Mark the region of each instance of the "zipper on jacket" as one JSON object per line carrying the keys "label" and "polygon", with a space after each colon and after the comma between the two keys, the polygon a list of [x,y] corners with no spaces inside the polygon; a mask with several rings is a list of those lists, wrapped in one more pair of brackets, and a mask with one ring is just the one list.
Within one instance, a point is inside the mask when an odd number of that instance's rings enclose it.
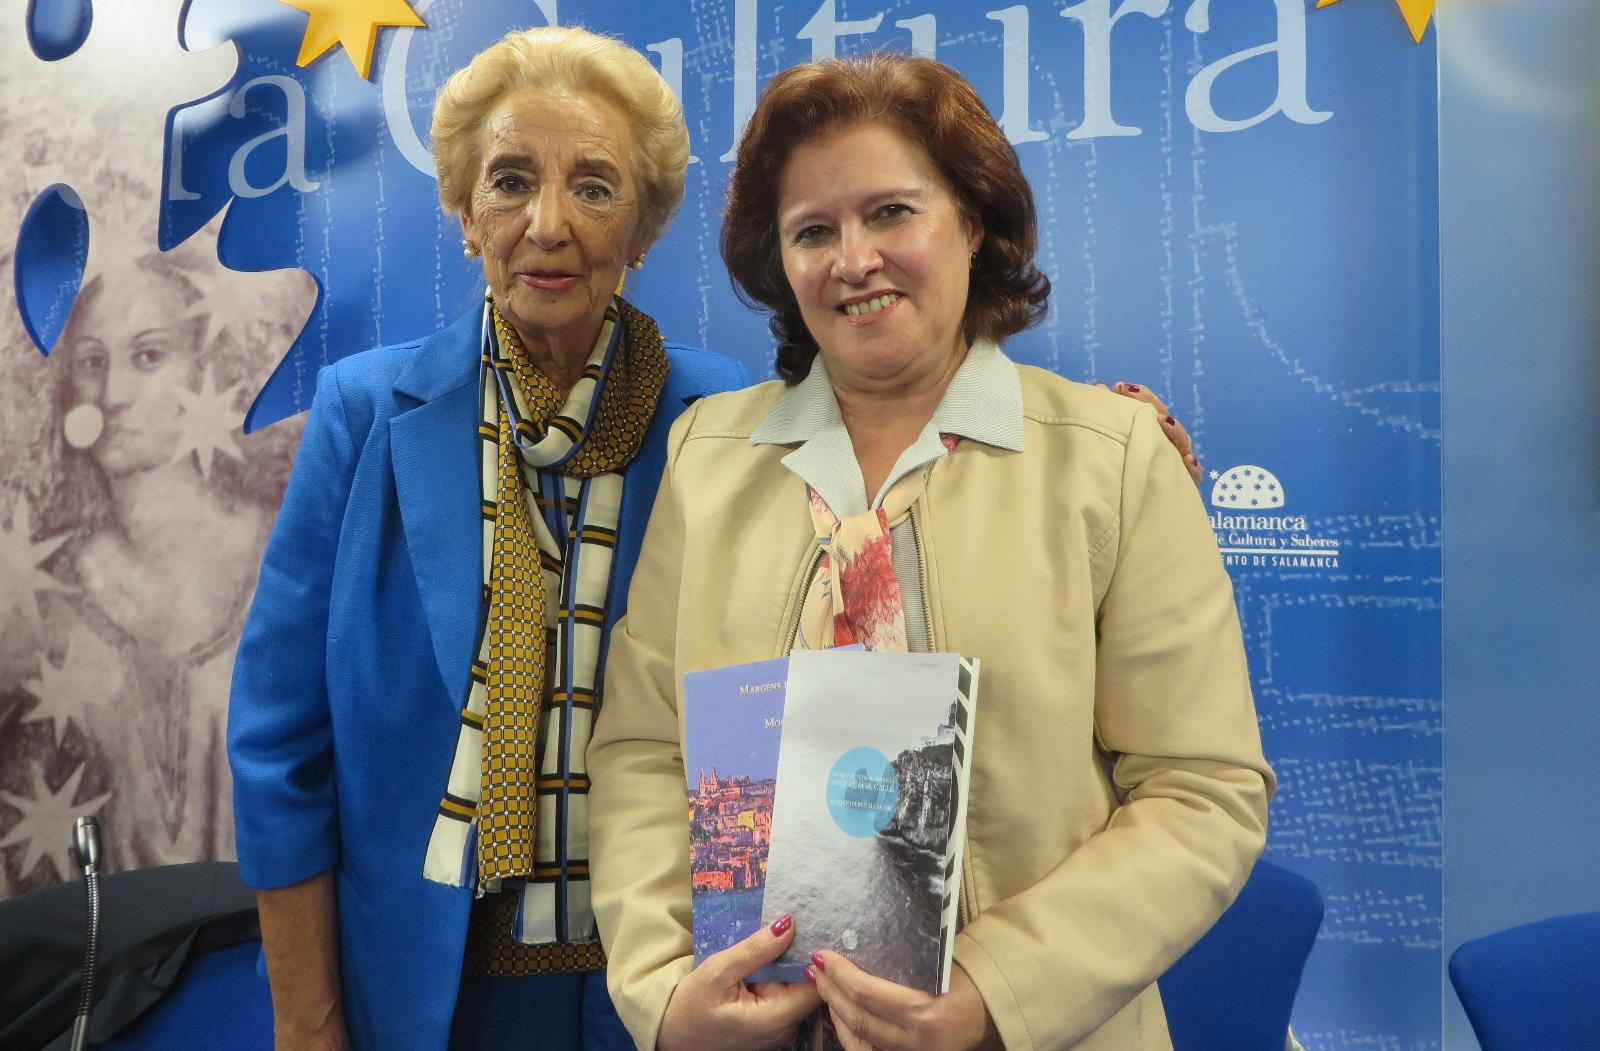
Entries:
{"label": "zipper on jacket", "polygon": [[934,650],[935,642],[929,597],[930,589],[924,552],[924,541],[920,526],[919,517],[914,504],[908,514],[916,548],[919,583],[922,594],[922,605],[926,634],[930,651]]}
{"label": "zipper on jacket", "polygon": [[797,595],[796,607],[785,646],[782,651],[782,655],[786,656],[792,653],[801,625],[806,595],[810,582],[814,578],[825,551],[817,544],[815,553],[807,565],[806,571],[800,582],[800,589]]}
{"label": "zipper on jacket", "polygon": [[[916,547],[919,581],[922,591],[922,604],[928,642],[930,650],[936,648],[931,611],[931,590],[925,555],[924,539],[916,506],[908,512]],[[963,849],[958,898],[958,912],[959,928],[965,928],[971,921],[971,903],[973,880],[971,868],[971,844],[969,839]],[[973,756],[969,755],[968,760],[969,774],[967,812],[970,819],[971,809],[970,773]]]}

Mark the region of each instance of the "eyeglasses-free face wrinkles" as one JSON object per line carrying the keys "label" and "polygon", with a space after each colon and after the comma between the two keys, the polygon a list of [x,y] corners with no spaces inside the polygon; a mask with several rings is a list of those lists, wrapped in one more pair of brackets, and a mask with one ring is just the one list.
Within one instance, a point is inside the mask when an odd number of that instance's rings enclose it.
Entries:
{"label": "eyeglasses-free face wrinkles", "polygon": [[530,88],[508,94],[485,118],[479,175],[467,213],[461,217],[466,241],[481,250],[485,276],[498,308],[519,334],[538,364],[546,358],[582,369],[627,261],[643,252],[640,196],[632,165],[634,141],[625,113],[608,99],[589,93],[565,94]]}

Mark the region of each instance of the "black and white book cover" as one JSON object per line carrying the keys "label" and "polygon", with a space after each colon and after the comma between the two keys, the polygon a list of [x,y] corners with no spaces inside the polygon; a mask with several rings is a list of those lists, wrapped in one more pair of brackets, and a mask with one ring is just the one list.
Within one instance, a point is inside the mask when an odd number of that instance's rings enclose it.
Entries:
{"label": "black and white book cover", "polygon": [[795,917],[796,939],[778,965],[804,965],[816,950],[834,950],[877,977],[937,994],[947,990],[959,899],[959,876],[964,839],[968,768],[977,694],[978,662],[953,654],[802,651],[790,656],[762,917],[768,923],[787,912]]}

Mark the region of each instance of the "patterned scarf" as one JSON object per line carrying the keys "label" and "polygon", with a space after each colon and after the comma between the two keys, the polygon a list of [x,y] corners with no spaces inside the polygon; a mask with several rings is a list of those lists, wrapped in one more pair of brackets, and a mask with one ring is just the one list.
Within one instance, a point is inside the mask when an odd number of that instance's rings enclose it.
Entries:
{"label": "patterned scarf", "polygon": [[[942,457],[901,477],[888,491],[878,508],[840,519],[814,489],[807,485],[808,504],[821,554],[804,599],[794,649],[821,649],[860,643],[869,651],[907,652],[908,646],[902,597],[893,564],[891,531],[908,518],[912,507],[925,491],[933,472],[946,457]],[[783,1051],[844,1051],[827,1011],[821,1008],[799,1027],[799,1034]],[[939,436],[948,454],[960,442],[959,434],[943,433]]]}
{"label": "patterned scarf", "polygon": [[668,361],[655,323],[618,298],[606,312],[597,341],[579,380],[565,397],[532,365],[515,331],[489,302],[485,304],[479,433],[486,607],[447,787],[429,841],[423,875],[436,882],[475,888],[479,896],[520,885],[519,895],[497,895],[491,909],[510,924],[515,942],[552,951],[510,962],[521,973],[586,969],[603,965],[589,905],[585,753],[597,704],[604,659],[605,606],[618,530],[624,470],[641,445],[666,377]]}
{"label": "patterned scarf", "polygon": [[[817,540],[823,552],[812,577],[803,604],[795,648],[818,649],[861,643],[869,651],[906,652],[908,646],[902,597],[892,562],[891,530],[905,520],[944,456],[898,479],[876,509],[839,519],[815,490],[807,486],[808,502]],[[956,434],[940,434],[948,454],[960,439]]]}

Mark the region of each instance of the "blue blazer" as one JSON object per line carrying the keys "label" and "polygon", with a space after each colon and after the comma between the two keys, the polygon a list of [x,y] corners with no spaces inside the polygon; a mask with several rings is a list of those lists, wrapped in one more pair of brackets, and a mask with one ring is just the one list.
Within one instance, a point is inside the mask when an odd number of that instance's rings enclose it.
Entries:
{"label": "blue blazer", "polygon": [[[421,874],[426,845],[450,767],[480,614],[482,583],[477,438],[481,314],[478,309],[427,339],[351,356],[323,369],[284,502],[266,549],[256,593],[235,664],[227,740],[234,778],[237,847],[243,879],[254,888],[281,888],[331,869],[336,873],[345,1016],[357,1048],[442,1049],[447,1045],[462,963],[471,892],[426,881]],[[613,622],[625,612],[627,589],[663,468],[668,428],[685,406],[702,396],[749,383],[742,365],[717,355],[669,343],[670,373],[641,451],[628,468],[608,608]]]}

